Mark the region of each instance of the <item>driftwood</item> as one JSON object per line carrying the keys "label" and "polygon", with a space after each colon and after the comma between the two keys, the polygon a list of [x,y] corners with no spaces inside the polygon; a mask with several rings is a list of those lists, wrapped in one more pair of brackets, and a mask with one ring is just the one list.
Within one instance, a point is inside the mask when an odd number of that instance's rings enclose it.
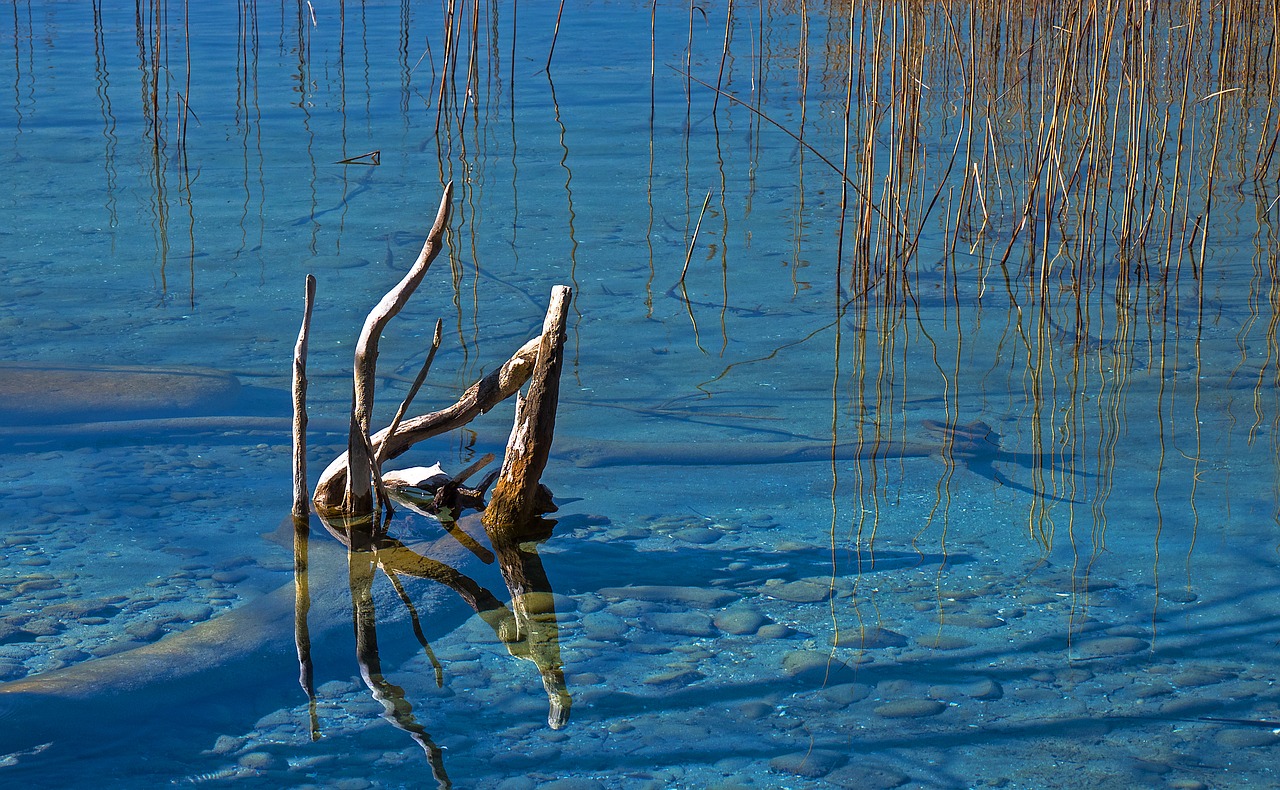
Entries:
{"label": "driftwood", "polygon": [[568,286],[558,286],[553,289],[544,323],[527,397],[517,396],[516,413],[504,460],[484,521],[489,530],[519,528],[536,514],[555,509],[546,496],[539,497],[540,480],[552,446],[559,389],[559,377],[563,361],[564,327],[572,292]]}
{"label": "driftwood", "polygon": [[313,275],[307,274],[305,288],[304,313],[295,347],[293,370],[293,506],[292,510],[293,524],[295,587],[294,641],[299,663],[299,683],[307,697],[311,735],[313,740],[320,736],[308,615],[312,604],[309,583],[309,525],[310,509],[306,468],[306,429],[307,425],[306,394],[307,390],[306,365],[310,326],[316,290],[316,281]]}
{"label": "driftwood", "polygon": [[[322,474],[311,499],[325,526],[348,550],[350,588],[361,676],[391,723],[408,733],[424,749],[438,784],[448,786],[440,750],[419,723],[402,691],[383,676],[378,649],[372,586],[376,571],[381,568],[411,610],[397,577],[401,574],[431,579],[451,589],[491,626],[513,654],[537,664],[549,701],[548,725],[559,729],[567,720],[571,703],[564,679],[557,626],[550,586],[535,549],[525,547],[550,536],[549,525],[536,516],[556,509],[539,478],[546,466],[554,430],[570,287],[554,287],[540,335],[524,344],[500,368],[471,385],[451,407],[407,420],[404,416],[431,366],[442,336],[439,321],[427,359],[389,426],[375,434],[370,431],[379,337],[391,319],[403,308],[440,250],[449,214],[452,187],[446,187],[432,230],[414,266],[368,315],[356,346],[353,396],[347,452],[332,461]],[[486,510],[484,497],[493,475],[476,488],[463,488],[464,481],[492,459],[488,456],[451,478],[438,465],[381,473],[382,464],[418,442],[462,426],[514,394],[518,400],[511,437],[484,525],[494,551],[490,553],[455,524],[462,509]],[[386,521],[374,518],[374,488],[389,517],[391,493],[417,511],[422,491],[430,501],[422,510],[438,517],[451,538],[485,562],[497,559],[512,598],[511,610],[456,568],[416,552],[386,534]],[[306,520],[299,518],[295,544],[298,591],[295,624],[303,687],[314,701],[306,652]],[[531,379],[527,398],[518,397],[520,387]]]}
{"label": "driftwood", "polygon": [[[497,370],[474,383],[453,405],[438,411],[405,420],[393,435],[387,428],[370,437],[370,445],[379,457],[388,459],[397,457],[419,442],[465,425],[512,395],[528,380],[533,369],[540,338],[534,338],[519,349]],[[348,476],[348,453],[334,459],[321,475],[312,500],[321,512],[340,510]]]}
{"label": "driftwood", "polygon": [[369,437],[374,398],[374,381],[380,336],[387,323],[401,310],[421,282],[427,270],[442,249],[451,206],[452,186],[451,182],[446,185],[433,226],[416,261],[398,285],[387,293],[367,317],[356,346],[354,366],[354,393],[348,449],[348,467],[351,471],[346,478],[344,509],[349,513],[373,513],[372,484],[376,458],[369,451]]}
{"label": "driftwood", "polygon": [[306,429],[308,420],[306,406],[307,381],[306,376],[306,366],[309,332],[316,290],[316,279],[309,273],[306,278],[303,318],[294,351],[292,395],[293,399],[293,422],[292,426],[293,444],[293,514],[296,519],[307,519],[310,511],[306,470]]}
{"label": "driftwood", "polygon": [[564,326],[573,290],[559,285],[552,291],[526,398],[518,394],[513,427],[502,466],[482,523],[497,555],[504,580],[511,595],[511,605],[519,636],[526,646],[526,657],[538,666],[549,703],[548,725],[557,730],[568,722],[571,700],[564,678],[554,600],[546,573],[533,545],[550,537],[550,522],[542,522],[539,515],[556,509],[540,479],[546,466],[553,439],[565,335]]}

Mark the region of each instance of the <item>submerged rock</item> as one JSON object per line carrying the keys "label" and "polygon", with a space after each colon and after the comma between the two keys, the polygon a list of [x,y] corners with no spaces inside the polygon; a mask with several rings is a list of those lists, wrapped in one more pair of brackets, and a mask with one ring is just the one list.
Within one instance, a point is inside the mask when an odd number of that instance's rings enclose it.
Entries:
{"label": "submerged rock", "polygon": [[925,699],[905,699],[892,701],[876,707],[873,711],[878,715],[885,718],[919,718],[937,715],[947,709],[947,704],[937,700]]}
{"label": "submerged rock", "polygon": [[787,754],[773,758],[770,762],[770,766],[773,770],[810,778],[818,778],[826,775],[843,763],[845,759],[844,755],[836,751],[821,749],[815,749],[810,751]]}
{"label": "submerged rock", "polygon": [[717,613],[714,619],[715,626],[726,633],[737,635],[747,635],[754,634],[764,625],[768,622],[765,617],[753,609],[745,607],[735,607]]}
{"label": "submerged rock", "polygon": [[644,586],[614,587],[601,588],[598,593],[606,598],[627,599],[682,605],[694,608],[711,609],[720,608],[740,598],[739,594],[731,591],[691,587],[663,585],[646,585]]}

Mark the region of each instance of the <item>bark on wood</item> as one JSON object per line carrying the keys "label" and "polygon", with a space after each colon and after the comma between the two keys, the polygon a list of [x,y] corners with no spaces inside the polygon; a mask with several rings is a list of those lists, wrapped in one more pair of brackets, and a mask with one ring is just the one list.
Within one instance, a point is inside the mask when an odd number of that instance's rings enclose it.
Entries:
{"label": "bark on wood", "polygon": [[[393,436],[386,428],[371,437],[372,448],[379,458],[388,459],[397,457],[418,442],[450,431],[467,424],[477,416],[486,412],[516,392],[529,378],[533,370],[541,338],[533,338],[519,349],[497,370],[476,382],[451,406],[439,411],[404,420]],[[331,512],[341,507],[348,476],[348,453],[335,458],[321,475],[314,494],[314,503],[319,510]]]}
{"label": "bark on wood", "polygon": [[374,385],[379,338],[387,323],[401,310],[420,283],[427,270],[442,248],[451,206],[452,186],[451,181],[445,188],[434,224],[416,261],[398,285],[389,291],[367,317],[356,347],[354,366],[354,397],[348,447],[349,467],[353,472],[347,475],[344,508],[349,514],[373,514],[372,481],[374,465],[367,449],[374,398]]}
{"label": "bark on wood", "polygon": [[502,468],[483,521],[488,529],[520,529],[540,509],[536,506],[541,475],[545,468],[552,444],[558,400],[559,378],[563,362],[564,330],[572,289],[566,286],[557,286],[552,290],[527,397],[517,399],[516,415]]}
{"label": "bark on wood", "polygon": [[306,472],[306,429],[308,420],[306,408],[306,396],[307,390],[306,367],[309,333],[316,289],[316,279],[309,273],[306,277],[304,304],[304,313],[294,352],[292,396],[293,394],[293,470],[294,476],[292,513],[296,519],[308,519],[310,511],[309,489]]}

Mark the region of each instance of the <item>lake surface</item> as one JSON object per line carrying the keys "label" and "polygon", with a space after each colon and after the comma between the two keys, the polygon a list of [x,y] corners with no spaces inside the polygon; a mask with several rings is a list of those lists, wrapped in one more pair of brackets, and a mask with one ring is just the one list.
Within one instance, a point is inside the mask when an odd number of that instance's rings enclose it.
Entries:
{"label": "lake surface", "polygon": [[[0,502],[0,782],[13,786],[141,786],[187,782],[279,787],[1160,787],[1275,786],[1280,664],[1280,357],[1272,75],[1274,22],[1228,5],[1075,18],[1069,9],[964,12],[926,3],[900,17],[878,7],[595,2],[557,10],[552,3],[132,5],[14,2],[6,17],[0,213]],[[389,423],[443,319],[445,337],[415,410],[442,409],[539,331],[552,286],[573,286],[553,458],[543,478],[560,504],[552,537],[521,552],[523,582],[480,561],[427,518],[400,507],[389,529],[475,580],[504,608],[529,579],[540,594],[532,632],[512,643],[492,607],[480,617],[450,588],[385,558],[380,572],[312,522],[309,626],[316,702],[310,710],[296,655],[289,384],[307,273],[318,280],[308,363],[311,479],[345,448],[353,346],[366,314],[414,261],[448,181],[454,185],[448,246],[381,343],[376,423]],[[391,463],[460,469],[508,440],[509,403]],[[377,638],[352,632],[351,600],[364,590],[377,605]]]}

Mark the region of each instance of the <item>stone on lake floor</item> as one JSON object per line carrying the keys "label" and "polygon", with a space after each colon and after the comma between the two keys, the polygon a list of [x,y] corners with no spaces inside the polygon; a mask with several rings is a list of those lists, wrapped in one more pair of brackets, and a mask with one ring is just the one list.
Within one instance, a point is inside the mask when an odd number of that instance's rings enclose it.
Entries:
{"label": "stone on lake floor", "polygon": [[872,649],[892,647],[902,647],[908,645],[908,639],[903,635],[885,628],[877,627],[864,628],[866,629],[850,628],[844,628],[833,639],[833,643],[836,647],[859,649]]}
{"label": "stone on lake floor", "polygon": [[944,614],[934,619],[940,624],[967,628],[984,629],[998,628],[1008,624],[1001,618],[987,615],[963,613],[956,613],[952,614]]}
{"label": "stone on lake floor", "polygon": [[1076,653],[1079,658],[1085,659],[1130,655],[1150,649],[1150,640],[1129,636],[1113,636],[1082,642],[1076,646]]}
{"label": "stone on lake floor", "polygon": [[874,712],[878,715],[885,718],[922,718],[940,714],[948,707],[946,703],[937,700],[925,699],[905,699],[888,702],[874,708]]}
{"label": "stone on lake floor", "polygon": [[686,636],[705,637],[714,636],[716,632],[711,619],[707,614],[700,612],[680,612],[678,613],[653,613],[645,616],[645,621],[652,629],[663,633]]}
{"label": "stone on lake floor", "polygon": [[690,543],[703,545],[712,543],[718,540],[723,536],[723,532],[706,527],[688,527],[671,533],[671,537]]}
{"label": "stone on lake floor", "polygon": [[765,586],[762,590],[767,596],[795,603],[811,603],[827,600],[832,592],[830,586],[804,580]]}
{"label": "stone on lake floor", "polygon": [[815,650],[797,650],[786,653],[782,661],[783,671],[790,677],[807,682],[814,682],[831,685],[853,682],[856,678],[856,671],[843,661],[832,657],[829,653]]}
{"label": "stone on lake floor", "polygon": [[1232,748],[1250,748],[1262,746],[1270,746],[1280,743],[1280,737],[1271,729],[1246,727],[1223,729],[1214,736],[1215,742],[1222,746]]}
{"label": "stone on lake floor", "polygon": [[809,778],[818,778],[826,775],[843,763],[846,756],[837,751],[821,749],[797,752],[778,756],[770,760],[770,766],[773,770]]}
{"label": "stone on lake floor", "polygon": [[861,765],[854,763],[835,770],[826,776],[826,781],[835,786],[857,790],[890,790],[907,783],[909,777],[891,768],[871,765]]}
{"label": "stone on lake floor", "polygon": [[730,634],[739,635],[747,635],[754,634],[764,625],[768,622],[765,617],[753,609],[743,606],[731,608],[717,613],[714,619],[714,623],[720,630]]}
{"label": "stone on lake floor", "polygon": [[730,591],[692,587],[661,585],[645,585],[626,587],[610,587],[602,588],[597,592],[602,596],[607,598],[639,600],[688,606],[693,608],[710,609],[720,608],[740,598],[740,594]]}

